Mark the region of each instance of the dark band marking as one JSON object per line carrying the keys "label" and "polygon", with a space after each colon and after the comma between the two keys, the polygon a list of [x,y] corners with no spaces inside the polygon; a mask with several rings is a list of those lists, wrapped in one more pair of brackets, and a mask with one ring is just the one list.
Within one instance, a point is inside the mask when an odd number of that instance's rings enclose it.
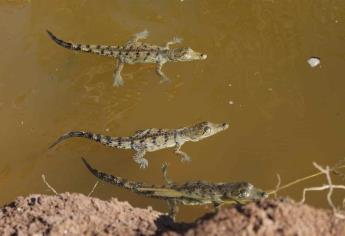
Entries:
{"label": "dark band marking", "polygon": [[74,44],[74,49],[77,50],[81,50],[81,45],[80,44],[76,44],[75,46]]}
{"label": "dark band marking", "polygon": [[140,140],[140,143],[142,148],[146,148],[147,147],[147,143],[145,138],[144,138]]}
{"label": "dark band marking", "polygon": [[177,131],[175,129],[173,133],[174,133],[174,139],[175,143],[177,143],[176,138],[177,140]]}
{"label": "dark band marking", "polygon": [[85,45],[83,46],[81,46],[81,50],[85,52],[90,52],[91,50],[91,48],[90,48]]}
{"label": "dark band marking", "polygon": [[147,60],[150,55],[150,52],[147,52],[145,57],[144,60],[145,62]]}
{"label": "dark band marking", "polygon": [[164,136],[164,143],[165,145],[168,141],[169,139],[169,137],[168,133],[165,133]]}
{"label": "dark band marking", "polygon": [[118,142],[118,146],[122,146],[122,138],[120,136],[117,141]]}
{"label": "dark band marking", "polygon": [[157,140],[157,136],[155,135],[153,136],[152,137],[152,143],[153,145],[157,145],[156,138]]}
{"label": "dark band marking", "polygon": [[86,138],[92,139],[93,137],[93,133],[89,132],[85,132],[84,135]]}
{"label": "dark band marking", "polygon": [[96,134],[94,138],[95,141],[100,142],[101,139],[101,135],[100,134]]}
{"label": "dark band marking", "polygon": [[112,138],[110,136],[106,136],[104,137],[106,141],[106,145],[107,143],[108,145],[112,143]]}

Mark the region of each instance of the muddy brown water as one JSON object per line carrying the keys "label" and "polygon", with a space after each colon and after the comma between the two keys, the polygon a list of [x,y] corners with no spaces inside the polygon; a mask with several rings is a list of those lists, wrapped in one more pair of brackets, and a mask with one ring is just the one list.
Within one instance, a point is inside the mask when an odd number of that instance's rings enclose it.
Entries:
{"label": "muddy brown water", "polygon": [[[276,172],[286,182],[313,172],[312,161],[330,165],[345,157],[345,81],[344,77],[345,59],[345,2],[340,0],[318,1],[309,0],[295,1],[191,1],[122,1],[106,0],[101,3],[94,1],[11,1],[1,0],[0,5],[0,125],[0,203],[4,204],[17,196],[32,193],[50,193],[42,182],[40,174],[45,174],[48,181],[59,192],[89,192],[96,180],[82,165],[80,158],[84,157],[98,169],[127,178],[157,184],[163,183],[160,167],[164,160],[170,163],[169,176],[177,182],[200,179],[215,182],[248,181],[263,189],[272,189],[276,183]],[[92,44],[123,44],[133,33],[148,29],[151,34],[147,41],[161,45],[175,36],[183,37],[183,45],[208,54],[207,61],[168,64],[162,69],[171,79],[171,83],[160,84],[153,65],[126,65],[123,72],[125,86],[121,89],[112,87],[112,75],[115,63],[112,59],[69,51],[54,44],[45,33],[47,28],[63,39]],[[88,130],[115,136],[132,134],[136,130],[146,128],[176,128],[205,120],[231,123],[227,131],[200,142],[185,144],[182,149],[192,157],[192,163],[181,163],[169,149],[148,154],[149,168],[141,171],[131,159],[133,152],[126,150],[115,150],[82,139],[71,139],[50,150],[46,149],[59,135],[72,130]],[[100,184],[92,195],[104,199],[115,197],[140,207],[150,206],[161,211],[166,211],[165,202],[145,198],[107,184]],[[300,199],[303,187],[323,184],[325,179],[319,178],[286,190],[280,193]],[[210,208],[202,207],[182,207],[179,219],[189,221]],[[308,196],[308,202],[314,206],[326,207],[325,193],[315,193]],[[311,69],[306,61],[311,56],[321,57],[321,65]],[[337,192],[334,199],[340,204],[345,192]]]}

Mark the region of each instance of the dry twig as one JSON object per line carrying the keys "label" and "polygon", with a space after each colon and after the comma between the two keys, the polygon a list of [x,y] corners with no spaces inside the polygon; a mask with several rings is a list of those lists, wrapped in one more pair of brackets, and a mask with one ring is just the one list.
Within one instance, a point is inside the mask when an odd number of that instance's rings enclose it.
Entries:
{"label": "dry twig", "polygon": [[345,186],[343,185],[334,185],[331,178],[330,173],[332,170],[328,165],[324,168],[314,162],[313,165],[322,173],[326,175],[327,183],[327,185],[325,185],[318,187],[314,187],[306,188],[303,190],[303,194],[302,199],[299,203],[304,203],[306,198],[306,193],[309,191],[320,191],[328,189],[329,190],[327,194],[327,200],[329,205],[332,209],[336,217],[343,219],[345,219],[345,215],[339,212],[332,200],[332,196],[334,188],[335,189],[341,189],[345,190]]}
{"label": "dry twig", "polygon": [[49,189],[57,195],[59,193],[47,182],[44,174],[41,175],[43,181]]}
{"label": "dry twig", "polygon": [[274,196],[276,199],[278,195],[277,194],[277,193],[280,187],[281,183],[281,178],[279,174],[278,173],[276,174],[278,182],[277,183],[276,187],[274,191]]}
{"label": "dry twig", "polygon": [[94,185],[92,189],[88,195],[89,198],[91,196],[98,185],[99,183],[99,181],[97,181]]}
{"label": "dry twig", "polygon": [[335,174],[336,175],[340,176],[344,181],[345,179],[345,174],[339,171],[338,169],[345,164],[345,158],[339,161],[331,168],[331,172]]}

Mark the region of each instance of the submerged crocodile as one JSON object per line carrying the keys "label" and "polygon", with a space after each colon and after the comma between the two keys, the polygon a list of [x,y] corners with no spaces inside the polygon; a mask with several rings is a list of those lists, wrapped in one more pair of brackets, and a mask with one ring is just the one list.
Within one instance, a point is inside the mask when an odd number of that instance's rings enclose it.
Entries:
{"label": "submerged crocodile", "polygon": [[148,161],[144,157],[145,153],[167,148],[174,148],[174,152],[181,157],[181,161],[191,161],[190,157],[180,149],[183,144],[188,141],[196,142],[211,136],[228,128],[229,126],[227,123],[217,124],[206,121],[194,125],[177,129],[159,129],[155,128],[136,131],[133,136],[125,137],[114,137],[82,131],[73,131],[65,134],[52,144],[49,148],[53,147],[62,141],[69,138],[76,137],[80,137],[89,139],[110,147],[122,149],[131,149],[136,152],[133,158],[135,162],[139,164],[141,168],[146,168],[148,165]]}
{"label": "submerged crocodile", "polygon": [[166,185],[158,186],[128,180],[105,173],[99,171],[95,169],[83,158],[82,159],[85,165],[92,174],[101,180],[126,189],[139,194],[152,198],[156,198],[166,200],[168,204],[168,213],[174,220],[178,210],[177,204],[190,205],[199,205],[212,204],[216,209],[224,204],[241,204],[266,198],[269,195],[264,191],[256,188],[251,184],[247,182],[221,183],[212,183],[204,181],[190,181],[179,185],[171,181],[167,176],[167,164],[163,164],[162,170],[165,182],[166,180]]}
{"label": "submerged crocodile", "polygon": [[175,38],[171,41],[168,42],[163,46],[152,45],[147,43],[140,42],[140,40],[148,38],[148,31],[145,31],[135,34],[132,39],[127,42],[122,46],[91,45],[85,44],[80,44],[64,41],[56,37],[54,34],[47,30],[47,32],[52,39],[59,45],[72,50],[97,54],[99,55],[112,57],[116,59],[117,63],[114,75],[114,80],[113,85],[118,87],[124,84],[123,80],[121,76],[121,72],[125,64],[148,63],[153,63],[157,64],[156,68],[156,72],[160,77],[162,82],[170,80],[161,70],[163,65],[168,62],[203,60],[207,58],[206,54],[193,51],[191,48],[180,48],[170,49],[170,45],[182,42],[180,38]]}

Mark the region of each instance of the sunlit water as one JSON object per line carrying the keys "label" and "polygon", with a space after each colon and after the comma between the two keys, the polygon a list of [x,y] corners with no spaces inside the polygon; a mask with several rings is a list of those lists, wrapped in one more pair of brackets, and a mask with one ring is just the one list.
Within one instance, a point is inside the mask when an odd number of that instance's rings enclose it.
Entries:
{"label": "sunlit water", "polygon": [[[164,161],[170,162],[169,177],[177,182],[199,179],[216,182],[248,181],[263,189],[272,189],[276,184],[276,172],[286,182],[313,172],[312,161],[330,165],[345,157],[345,77],[345,2],[341,0],[317,1],[312,0],[290,1],[234,1],[173,0],[169,1],[46,1],[42,0],[20,1],[0,0],[0,119],[1,123],[0,144],[0,204],[11,201],[17,196],[32,193],[50,193],[41,180],[41,174],[45,174],[48,181],[59,192],[89,193],[96,180],[82,165],[80,158],[84,157],[97,169],[130,179],[158,184],[163,183],[160,167]],[[206,61],[167,64],[162,70],[171,78],[171,83],[160,84],[153,65],[127,65],[122,73],[126,85],[121,88],[112,88],[112,76],[116,61],[109,58],[69,51],[54,44],[46,34],[47,28],[63,39],[92,44],[120,44],[125,42],[135,33],[146,29],[150,31],[148,42],[161,45],[175,36],[183,37],[183,45],[209,54]],[[230,129],[203,141],[185,144],[182,149],[192,157],[192,163],[181,163],[170,149],[147,154],[149,168],[141,171],[131,158],[134,153],[129,150],[115,150],[83,139],[71,139],[50,150],[46,148],[63,133],[73,130],[87,130],[114,136],[128,136],[138,129],[153,128],[175,128],[192,124],[204,120],[230,123]],[[140,207],[152,206],[156,210],[167,211],[164,201],[145,198],[108,184],[100,184],[92,195],[104,199],[115,197]],[[320,178],[291,188],[280,193],[300,199],[303,187],[324,184],[324,179]],[[181,207],[180,220],[190,220],[211,208],[201,207]],[[326,207],[325,194],[316,193],[308,196],[308,203],[321,207]],[[306,60],[311,57],[321,58],[321,65],[311,69]],[[340,192],[335,197],[339,205],[345,192]]]}

